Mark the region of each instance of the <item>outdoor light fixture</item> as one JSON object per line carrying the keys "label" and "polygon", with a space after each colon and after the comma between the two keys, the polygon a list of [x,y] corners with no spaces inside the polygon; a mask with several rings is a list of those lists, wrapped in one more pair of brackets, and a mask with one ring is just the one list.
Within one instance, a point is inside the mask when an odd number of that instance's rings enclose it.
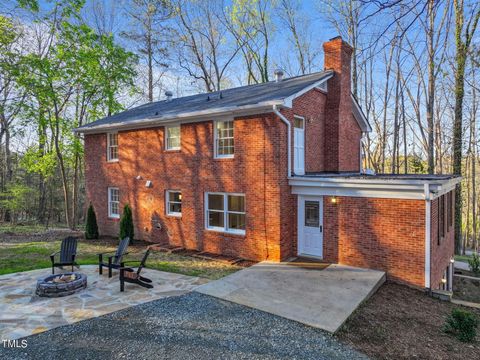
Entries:
{"label": "outdoor light fixture", "polygon": [[334,195],[331,199],[331,203],[336,204],[337,203],[337,199]]}
{"label": "outdoor light fixture", "polygon": [[442,278],[441,282],[444,284],[448,283],[446,282],[448,281],[444,278]]}
{"label": "outdoor light fixture", "polygon": [[148,180],[147,180],[145,184],[146,187],[149,188],[152,186],[152,181]]}
{"label": "outdoor light fixture", "polygon": [[140,180],[143,178],[139,175],[137,175],[136,178],[136,180]]}
{"label": "outdoor light fixture", "polygon": [[181,192],[178,196],[179,200],[182,200],[182,195]]}
{"label": "outdoor light fixture", "polygon": [[450,264],[451,262],[452,264],[455,262],[454,258],[451,258],[450,260]]}

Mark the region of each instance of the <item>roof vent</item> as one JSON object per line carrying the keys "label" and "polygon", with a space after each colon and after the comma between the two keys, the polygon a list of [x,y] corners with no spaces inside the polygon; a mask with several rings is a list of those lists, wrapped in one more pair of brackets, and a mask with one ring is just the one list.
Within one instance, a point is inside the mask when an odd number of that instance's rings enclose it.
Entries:
{"label": "roof vent", "polygon": [[218,100],[223,98],[222,92],[215,92],[217,93],[212,93],[207,96],[207,101]]}
{"label": "roof vent", "polygon": [[284,73],[282,69],[276,69],[274,72],[275,77],[275,81],[278,82],[282,81]]}
{"label": "roof vent", "polygon": [[173,96],[173,93],[170,91],[165,91],[166,101],[171,101]]}

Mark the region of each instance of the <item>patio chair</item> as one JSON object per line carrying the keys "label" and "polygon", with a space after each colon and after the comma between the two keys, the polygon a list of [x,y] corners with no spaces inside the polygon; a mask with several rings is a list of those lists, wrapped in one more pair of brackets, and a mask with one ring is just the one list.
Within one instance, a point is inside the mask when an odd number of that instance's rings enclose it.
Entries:
{"label": "patio chair", "polygon": [[[55,267],[63,268],[63,266],[70,265],[72,266],[72,273],[74,270],[74,265],[78,267],[78,265],[75,261],[77,246],[77,238],[73,237],[68,237],[62,240],[61,247],[60,251],[58,251],[50,255],[52,266],[52,274],[55,274]],[[59,262],[55,262],[55,255],[60,254]]]}
{"label": "patio chair", "polygon": [[106,264],[103,260],[103,255],[113,253],[113,251],[109,252],[100,253],[98,254],[99,258],[99,275],[103,274],[103,267],[108,267],[108,277],[111,278],[112,276],[112,269],[118,269],[124,266],[122,262],[123,256],[128,254],[126,251],[130,241],[129,237],[126,237],[122,240],[121,240],[116,251],[114,255],[108,257],[108,261]]}
{"label": "patio chair", "polygon": [[[153,281],[140,275],[142,270],[145,266],[150,250],[151,249],[147,249],[138,267],[136,272],[133,267],[120,267],[120,291],[123,292],[124,290],[124,286],[125,282],[136,284],[146,288],[153,288],[152,282]],[[130,261],[124,263],[139,262],[137,261]]]}

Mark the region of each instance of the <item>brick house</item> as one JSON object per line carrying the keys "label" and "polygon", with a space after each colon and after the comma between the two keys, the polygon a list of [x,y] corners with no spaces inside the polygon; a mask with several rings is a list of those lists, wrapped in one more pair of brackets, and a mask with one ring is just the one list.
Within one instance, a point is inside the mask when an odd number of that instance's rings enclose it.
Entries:
{"label": "brick house", "polygon": [[176,245],[191,249],[242,257],[247,259],[281,261],[300,255],[335,263],[384,270],[390,279],[421,288],[450,289],[454,248],[454,189],[460,178],[441,175],[368,175],[362,169],[361,137],[372,129],[351,92],[350,65],[351,47],[340,38],[335,38],[324,44],[326,71],[285,79],[277,72],[275,81],[180,98],[172,98],[140,106],[80,127],[76,131],[84,134],[87,197],[95,207],[100,234],[117,236],[121,207],[128,202],[133,209],[136,237],[152,242]]}

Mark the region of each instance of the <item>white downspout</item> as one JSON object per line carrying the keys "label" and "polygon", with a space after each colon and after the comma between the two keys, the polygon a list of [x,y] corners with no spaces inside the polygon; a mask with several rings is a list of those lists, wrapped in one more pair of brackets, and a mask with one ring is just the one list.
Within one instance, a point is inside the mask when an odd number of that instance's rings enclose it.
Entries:
{"label": "white downspout", "polygon": [[429,185],[427,182],[424,186],[425,205],[426,209],[425,214],[426,219],[425,220],[426,224],[425,233],[425,288],[430,289],[431,287],[430,281],[431,259],[431,205],[430,190]]}
{"label": "white downspout", "polygon": [[290,178],[292,174],[291,169],[291,124],[289,120],[283,115],[278,111],[278,109],[277,105],[273,105],[273,111],[287,126],[287,134],[288,132],[287,141],[287,145],[288,147],[287,152],[288,166],[287,164],[288,173],[287,177]]}

